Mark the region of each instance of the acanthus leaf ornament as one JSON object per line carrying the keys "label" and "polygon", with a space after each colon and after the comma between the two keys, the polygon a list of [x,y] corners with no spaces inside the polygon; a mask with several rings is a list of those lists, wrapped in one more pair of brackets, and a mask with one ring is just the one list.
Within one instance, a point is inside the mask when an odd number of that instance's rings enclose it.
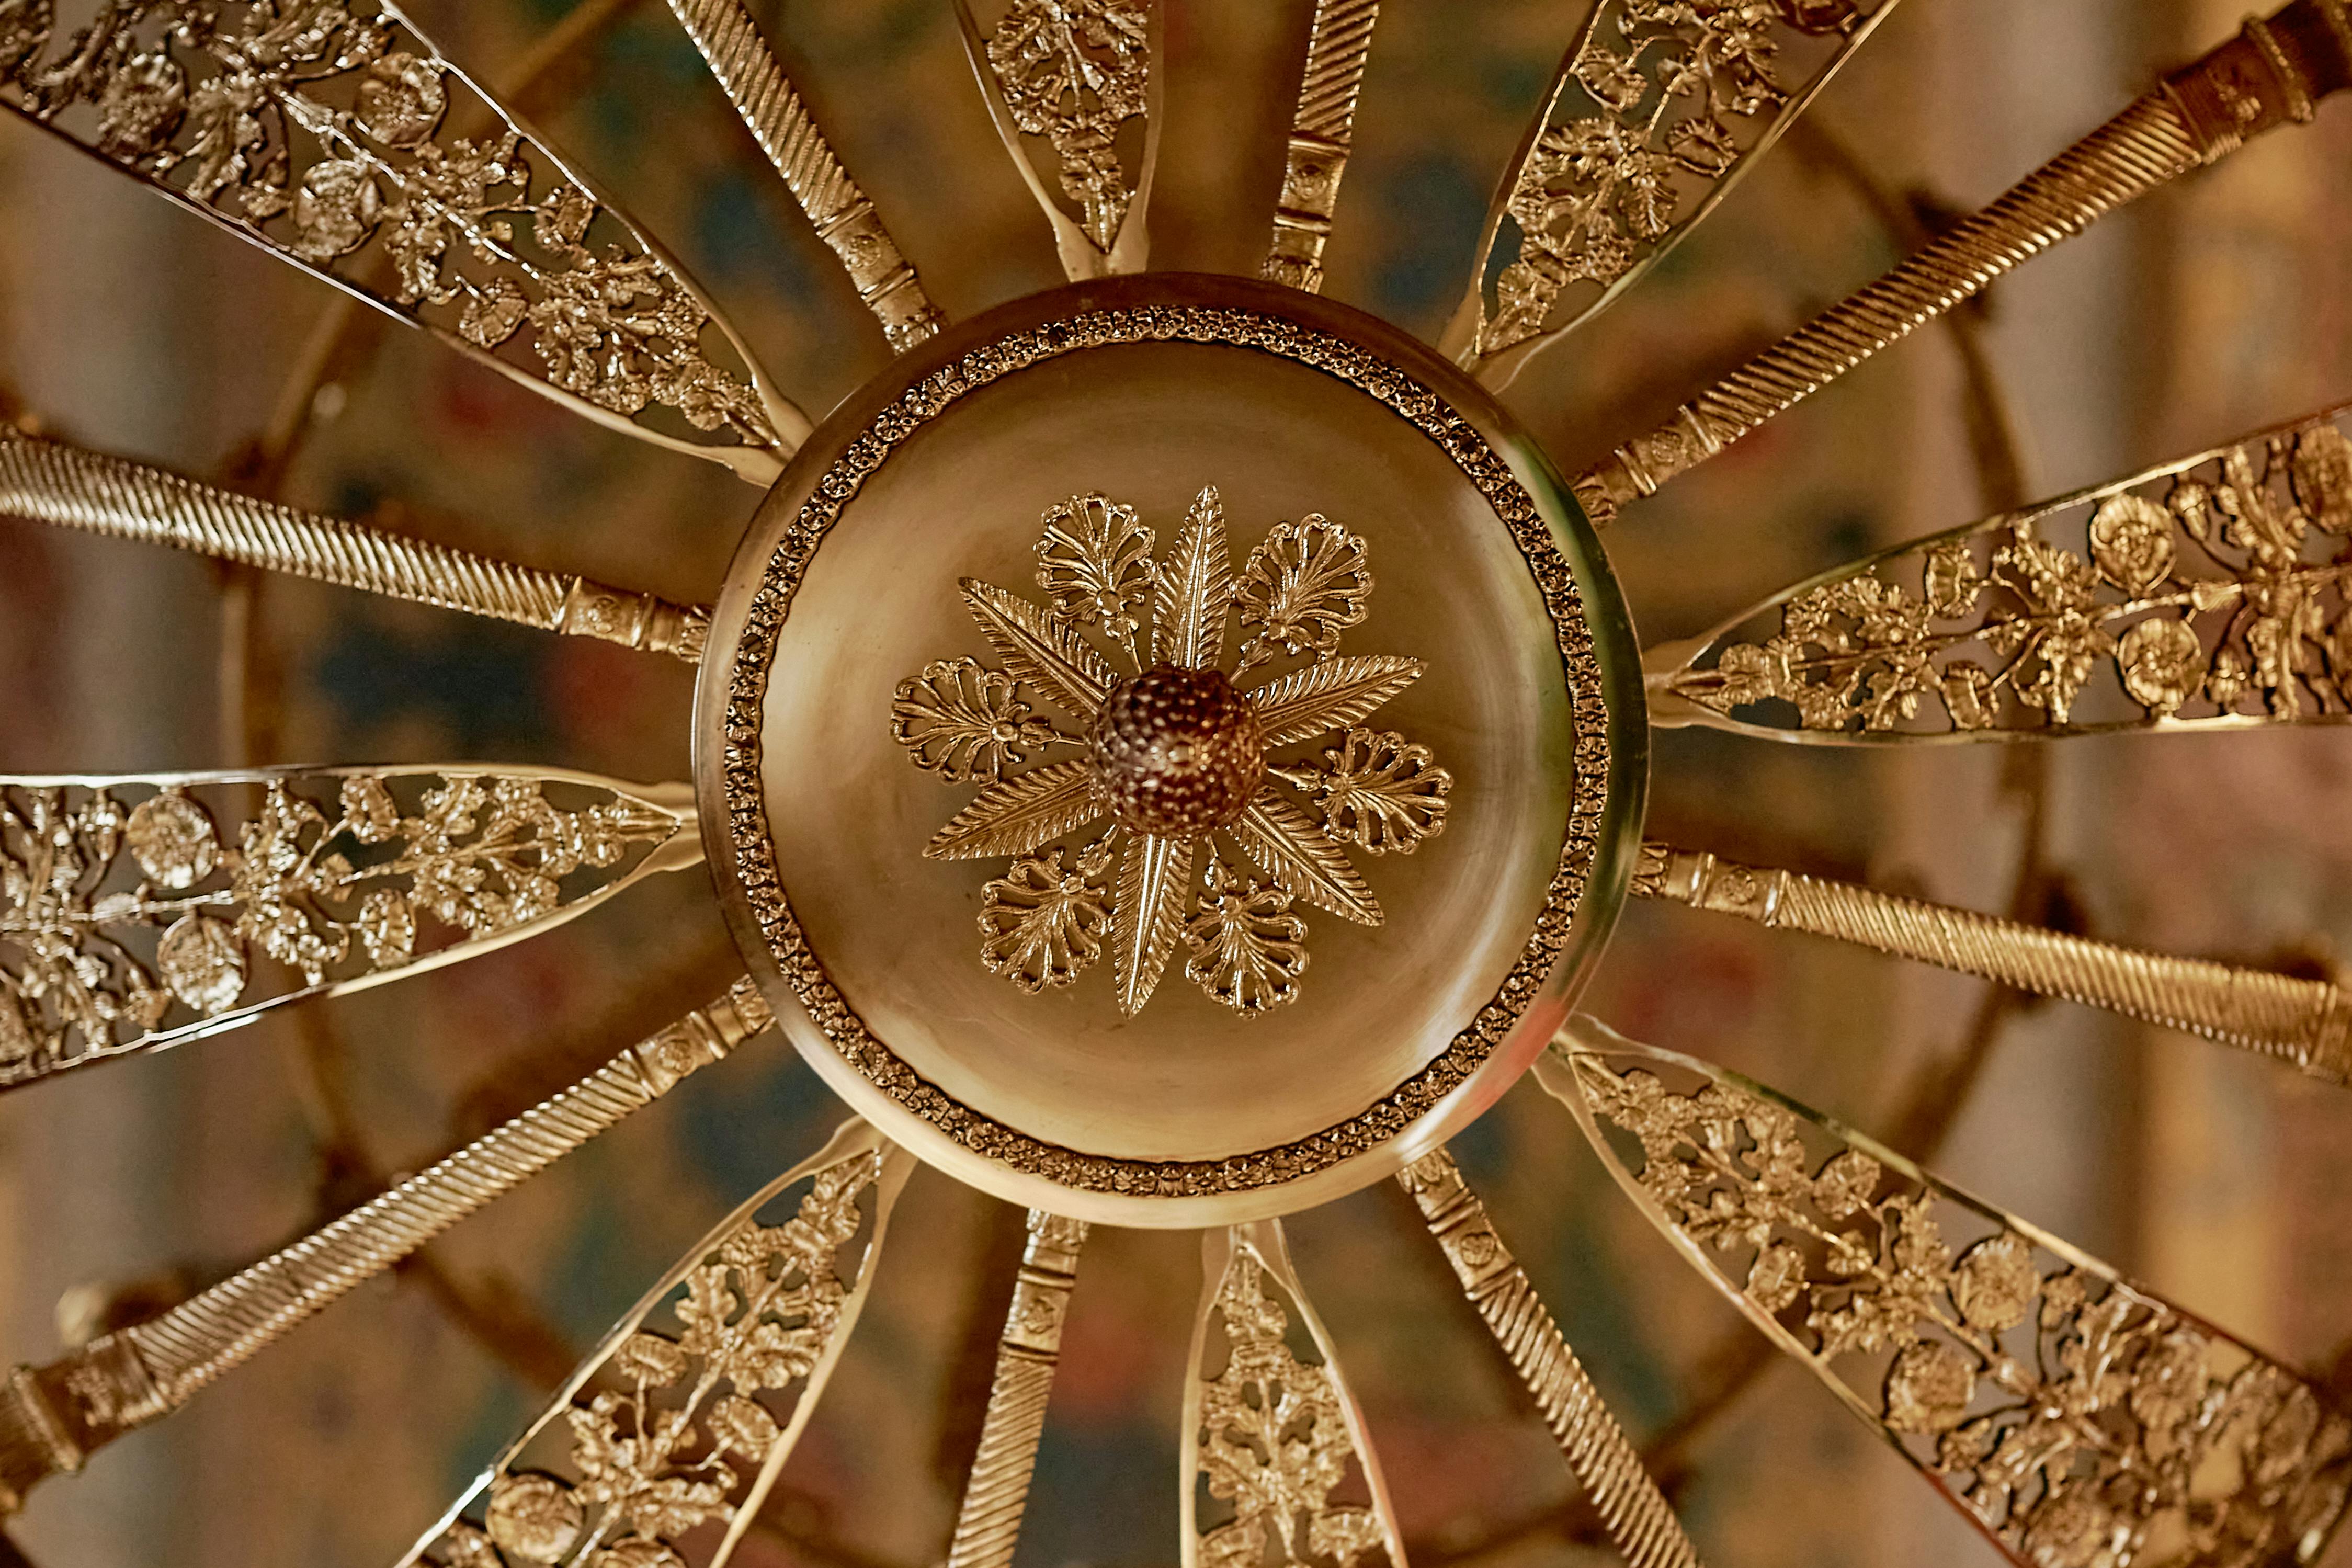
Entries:
{"label": "acanthus leaf ornament", "polygon": [[554,769],[338,769],[110,777],[0,777],[0,1089],[30,1082],[60,1070],[217,1033],[297,998],[370,985],[479,953],[576,915],[647,874],[697,863],[700,847],[680,789],[629,785]]}
{"label": "acanthus leaf ornament", "polygon": [[[1409,850],[1444,829],[1451,777],[1425,746],[1355,726],[1420,678],[1421,661],[1399,656],[1339,656],[1340,632],[1364,621],[1373,585],[1364,541],[1319,516],[1277,523],[1235,574],[1218,490],[1203,487],[1163,553],[1136,509],[1095,492],[1045,509],[1036,578],[1054,602],[1045,610],[1001,586],[966,579],[961,595],[1003,669],[966,658],[936,662],[899,687],[890,729],[919,767],[985,785],[923,848],[934,859],[1017,857],[1009,873],[988,883],[980,921],[984,964],[1028,991],[1069,985],[1108,948],[1121,1009],[1140,1011],[1181,942],[1192,951],[1184,971],[1208,994],[1246,1017],[1296,999],[1306,958],[1296,900],[1372,926],[1385,916],[1345,847]],[[1329,736],[1341,731],[1322,763],[1271,762],[1268,753]],[[1058,742],[1081,744],[1086,754],[1013,771],[1028,753]],[[1303,658],[1309,661],[1241,689],[1234,679],[1256,665]],[[1062,712],[1083,740],[1029,715],[1027,692]],[[1082,847],[1054,843],[1108,819],[1111,826]],[[1238,617],[1243,635],[1226,674],[1227,621]],[[1320,821],[1285,785],[1318,802]]]}
{"label": "acanthus leaf ornament", "polygon": [[[2075,735],[2117,730],[2185,730],[2352,718],[2352,446],[2339,408],[2258,433],[2233,445],[1875,554],[1777,595],[1696,642],[1654,652],[1648,677],[1659,723],[1707,723],[1790,741],[1853,742]],[[1779,627],[1760,634],[1750,624],[1777,612]]]}
{"label": "acanthus leaf ornament", "polygon": [[2342,1521],[2352,1483],[2352,1421],[2315,1383],[2127,1280],[2062,1240],[1948,1185],[1895,1153],[1750,1081],[1692,1058],[1632,1042],[1580,1015],[1535,1069],[1543,1087],[1569,1107],[1612,1175],[1693,1266],[1862,1418],[1876,1426],[2021,1568],[2132,1568],[2160,1562],[2178,1568],[2314,1562]]}
{"label": "acanthus leaf ornament", "polygon": [[[17,33],[0,57],[0,105],[65,136],[229,229],[603,423],[670,447],[712,458],[764,484],[809,426],[804,415],[768,387],[740,342],[673,260],[436,51],[394,6],[374,0],[346,5],[169,3],[104,6],[88,26],[61,38],[47,5],[16,14]],[[495,129],[478,140],[448,132],[469,113],[485,114]]]}

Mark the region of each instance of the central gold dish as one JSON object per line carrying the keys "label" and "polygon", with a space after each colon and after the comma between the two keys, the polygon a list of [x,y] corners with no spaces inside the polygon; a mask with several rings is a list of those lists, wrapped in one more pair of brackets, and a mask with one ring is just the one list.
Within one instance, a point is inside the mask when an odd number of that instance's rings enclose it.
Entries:
{"label": "central gold dish", "polygon": [[753,521],[717,611],[699,696],[698,776],[711,822],[726,825],[709,857],[732,927],[797,1047],[853,1105],[912,1151],[1012,1201],[1108,1223],[1193,1226],[1285,1214],[1391,1173],[1492,1103],[1559,1026],[1622,900],[1641,822],[1643,716],[1631,626],[1593,532],[1541,454],[1486,395],[1436,356],[1366,315],[1296,291],[1229,279],[1158,275],[1073,286],[1016,302],[939,336],[846,401],[800,450]]}

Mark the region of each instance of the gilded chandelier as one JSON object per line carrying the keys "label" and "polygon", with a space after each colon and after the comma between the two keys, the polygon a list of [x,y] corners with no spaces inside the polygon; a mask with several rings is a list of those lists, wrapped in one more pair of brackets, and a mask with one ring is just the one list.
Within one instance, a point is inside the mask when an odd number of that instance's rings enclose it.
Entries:
{"label": "gilded chandelier", "polygon": [[1996,200],[1573,478],[1560,475],[1496,397],[1530,360],[1596,318],[1706,216],[1895,8],[1895,0],[1590,0],[1486,216],[1460,307],[1434,348],[1319,294],[1380,0],[1316,0],[1260,277],[1150,273],[1148,220],[1171,66],[1156,0],[950,0],[984,108],[1046,218],[1069,283],[950,323],[829,144],[741,0],[668,4],[898,357],[818,421],[800,409],[659,243],[383,0],[112,0],[63,20],[50,0],[0,0],[0,105],[277,257],[608,429],[724,465],[763,492],[727,578],[696,605],[438,546],[85,449],[24,421],[0,425],[0,511],[676,658],[697,667],[692,784],[632,784],[521,763],[0,777],[0,1089],[228,1032],[267,1010],[414,977],[540,933],[660,872],[706,866],[744,971],[724,992],[524,1113],[222,1281],[13,1375],[0,1395],[0,1511],[186,1401],[358,1285],[699,1071],[781,1033],[851,1111],[830,1141],[755,1193],[661,1279],[403,1560],[446,1568],[723,1568],[753,1535],[871,1296],[892,1212],[919,1162],[1028,1211],[949,1564],[1012,1563],[1091,1227],[1200,1229],[1203,1268],[1181,1398],[1179,1553],[1188,1566],[1407,1564],[1398,1496],[1285,1235],[1286,1215],[1393,1178],[1544,1422],[1605,1538],[1635,1568],[1696,1565],[1699,1552],[1445,1145],[1524,1075],[1559,1102],[1639,1212],[1760,1334],[1904,1454],[2008,1561],[2038,1568],[2238,1568],[2316,1560],[2352,1494],[2352,1417],[2331,1389],[1874,1141],[1715,1064],[1627,1040],[1574,1006],[1625,897],[1675,900],[2158,1022],[2347,1083],[2352,1009],[2333,982],[2147,951],[1643,838],[1651,729],[1706,724],[1757,741],[1885,747],[2310,723],[2352,711],[2352,404],[2291,419],[2221,448],[1879,552],[1773,595],[1696,641],[1641,650],[1599,531],[1640,527],[1641,500],[2047,247],[2352,87],[2352,22],[2342,0],[2294,0],[2168,77]]}

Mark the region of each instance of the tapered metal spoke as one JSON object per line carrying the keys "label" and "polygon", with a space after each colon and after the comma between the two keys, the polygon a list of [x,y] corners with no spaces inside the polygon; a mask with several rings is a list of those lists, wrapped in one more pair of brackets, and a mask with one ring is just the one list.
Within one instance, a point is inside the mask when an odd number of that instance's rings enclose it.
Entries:
{"label": "tapered metal spoke", "polygon": [[1846,1406],[1888,1439],[2021,1568],[2059,1561],[2305,1563],[2321,1559],[2352,1488],[2352,1420],[2316,1383],[2128,1280],[2060,1238],[1973,1196],[1769,1089],[1705,1063],[1630,1041],[1580,1015],[1536,1066],[1539,1083],[1565,1104],[1622,1187],[1686,1261]]}
{"label": "tapered metal spoke", "polygon": [[716,459],[765,486],[811,426],[805,415],[770,385],[740,339],[672,258],[493,96],[455,67],[390,3],[362,0],[320,22],[288,19],[275,5],[164,3],[105,6],[87,27],[67,36],[41,5],[16,11],[0,65],[0,106],[51,131],[239,236],[598,422],[667,447]]}
{"label": "tapered metal spoke", "polygon": [[520,566],[467,552],[405,538],[360,523],[310,513],[197,482],[176,474],[56,441],[26,437],[0,423],[0,513],[172,548],[393,597],[699,661],[707,636],[709,610],[580,577]]}
{"label": "tapered metal spoke", "polygon": [[390,983],[488,952],[567,922],[647,875],[698,865],[702,854],[689,785],[632,785],[568,770],[442,764],[429,767],[301,769],[137,775],[0,776],[0,1089],[21,1088],[63,1071],[225,1032],[278,1006]]}
{"label": "tapered metal spoke", "polygon": [[2352,688],[2337,646],[2352,568],[2352,405],[2263,430],[2237,443],[1875,554],[1781,592],[1694,642],[1652,650],[1646,678],[1654,724],[1702,724],[1789,742],[1848,745],[2055,738],[2125,730],[2172,733],[2352,720]]}
{"label": "tapered metal spoke", "polygon": [[402,1562],[402,1567],[479,1568],[503,1563],[588,1563],[724,1568],[750,1527],[813,1415],[869,1295],[889,1218],[914,1161],[863,1121],[852,1119],[822,1151],[763,1188],[694,1247],[613,1330],[561,1391]]}
{"label": "tapered metal spoke", "polygon": [[[1163,6],[1150,0],[986,0],[996,18],[985,30],[970,0],[952,0],[977,83],[1000,137],[1054,231],[1061,264],[1072,280],[1144,270],[1149,248],[1146,219],[1158,159],[1164,86]],[[1139,149],[1123,153],[1121,142],[1139,142]]]}
{"label": "tapered metal spoke", "polygon": [[1827,937],[2039,994],[2090,1005],[2285,1061],[2332,1084],[2352,1085],[2352,995],[2327,983],[2129,948],[1795,872],[1739,865],[1708,854],[1643,844],[1633,889],[1640,896],[1675,900],[1768,926]]}
{"label": "tapered metal spoke", "polygon": [[1318,293],[1323,283],[1322,259],[1352,142],[1353,120],[1379,13],[1380,0],[1317,0],[1274,225],[1272,243],[1261,270],[1265,279]]}
{"label": "tapered metal spoke", "polygon": [[2311,119],[2316,100],[2352,85],[2352,25],[2342,0],[2294,0],[2266,21],[2252,18],[2241,35],[2174,74],[1980,211],[1946,231],[1898,268],[1818,317],[1682,406],[1665,425],[1626,444],[1575,482],[1574,490],[1589,515],[1604,521],[1624,502],[1647,495],[1985,288],[2022,261],[2078,233],[2103,216],[2193,170],[2218,162],[2263,131]]}
{"label": "tapered metal spoke", "polygon": [[1894,9],[1898,0],[1780,0],[1776,5],[1661,6],[1637,0],[1593,0],[1489,206],[1466,293],[1440,347],[1491,386],[1504,386],[1534,354],[1604,310],[1705,219]]}
{"label": "tapered metal spoke", "polygon": [[[1332,1342],[1292,1269],[1280,1221],[1269,1220],[1203,1233],[1204,1288],[1193,1331],[1183,1405],[1180,1479],[1182,1568],[1257,1562],[1269,1542],[1290,1542],[1289,1559],[1375,1564],[1383,1554],[1392,1568],[1407,1568],[1387,1489],[1360,1411],[1341,1373]],[[1213,1498],[1231,1506],[1232,1518],[1203,1530],[1201,1506]],[[1316,1362],[1302,1361],[1297,1350],[1310,1347]]]}
{"label": "tapered metal spoke", "polygon": [[747,978],[709,1005],[620,1053],[585,1079],[288,1247],[151,1320],[101,1336],[77,1352],[38,1368],[19,1366],[0,1395],[0,1514],[19,1509],[28,1489],[50,1475],[79,1470],[90,1454],[127,1432],[155,1421],[369,1279],[376,1277],[458,1222],[772,1026],[773,1017]]}
{"label": "tapered metal spoke", "polygon": [[1027,1237],[998,1353],[976,1456],[968,1479],[948,1558],[948,1568],[1009,1568],[1013,1563],[1059,1356],[1064,1327],[1080,1253],[1089,1227],[1086,1223],[1033,1209],[1027,1218]]}
{"label": "tapered metal spoke", "polygon": [[1468,1187],[1451,1154],[1442,1148],[1412,1163],[1397,1178],[1414,1201],[1468,1298],[1503,1350],[1630,1568],[1698,1568],[1698,1554],[1626,1435],[1606,1405],[1524,1271],[1495,1229],[1483,1203]]}
{"label": "tapered metal spoke", "polygon": [[928,299],[913,268],[885,228],[871,201],[847,173],[740,0],[669,0],[670,7],[697,46],[757,142],[881,324],[892,347],[902,352],[937,333],[944,321]]}

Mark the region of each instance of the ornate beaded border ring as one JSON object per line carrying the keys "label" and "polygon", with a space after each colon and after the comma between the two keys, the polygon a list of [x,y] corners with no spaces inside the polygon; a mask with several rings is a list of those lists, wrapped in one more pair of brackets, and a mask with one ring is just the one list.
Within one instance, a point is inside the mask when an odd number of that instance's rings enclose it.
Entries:
{"label": "ornate beaded border ring", "polygon": [[[1469,1078],[1489,1057],[1539,994],[1564,948],[1588,883],[1610,787],[1610,717],[1580,590],[1534,500],[1486,439],[1437,393],[1367,349],[1312,327],[1248,309],[1203,306],[1139,306],[1089,310],[980,345],[914,385],[881,412],[828,468],[769,557],[728,670],[722,794],[736,872],[768,948],[784,980],[843,1058],[890,1099],[972,1152],[1069,1188],[1136,1196],[1193,1197],[1278,1186],[1339,1163],[1394,1138]],[[1391,409],[1442,448],[1486,500],[1527,562],[1553,625],[1572,712],[1574,782],[1564,844],[1531,935],[1499,987],[1439,1056],[1359,1114],[1290,1143],[1215,1160],[1153,1161],[1096,1155],[1042,1142],[972,1110],[919,1076],[870,1031],[839,993],[804,938],[776,870],[761,784],[761,721],[778,637],[816,548],[864,483],[915,430],[966,395],[1025,368],[1087,349],[1154,342],[1184,342],[1246,348],[1283,357],[1347,383]]]}

